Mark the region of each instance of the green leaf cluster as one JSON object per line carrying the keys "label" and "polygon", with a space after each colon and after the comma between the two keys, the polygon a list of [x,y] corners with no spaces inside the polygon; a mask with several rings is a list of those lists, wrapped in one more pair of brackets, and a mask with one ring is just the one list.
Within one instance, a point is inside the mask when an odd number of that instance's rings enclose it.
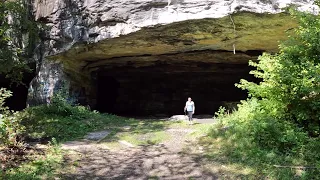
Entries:
{"label": "green leaf cluster", "polygon": [[11,92],[1,87],[0,92],[0,144],[3,144],[7,146],[15,146],[20,145],[21,141],[21,137],[22,135],[25,131],[25,127],[21,124],[22,118],[21,113],[12,111],[8,109],[9,108],[5,106],[5,100],[13,95],[12,94]]}
{"label": "green leaf cluster", "polygon": [[[237,110],[232,113],[227,113],[226,109],[222,108],[215,114],[220,121],[219,125],[220,129],[211,131],[211,136],[217,139],[221,139],[225,144],[220,150],[220,155],[228,157],[232,163],[236,162],[254,169],[251,177],[255,179],[319,179],[320,149],[320,47],[320,16],[290,9],[290,13],[300,24],[289,37],[288,40],[280,44],[278,54],[271,54],[265,53],[255,61],[251,61],[250,65],[256,68],[249,73],[260,79],[259,83],[242,80],[236,86],[244,90],[248,91],[249,97],[246,101],[242,101]],[[278,165],[294,167],[313,167],[311,168],[302,168],[299,173],[295,168],[275,168],[274,165]]]}
{"label": "green leaf cluster", "polygon": [[274,55],[268,54],[264,54],[259,58],[257,62],[251,61],[249,64],[257,69],[251,72],[254,76],[263,80],[259,83],[249,82],[243,79],[237,86],[249,92],[250,97],[254,97],[260,99],[264,109],[270,112],[276,118],[293,122],[304,128],[312,136],[320,136],[320,45],[320,17],[313,14],[291,10],[293,17],[299,20],[299,26],[295,31],[295,35],[289,36],[288,40],[279,46],[280,52]]}
{"label": "green leaf cluster", "polygon": [[18,0],[14,1],[0,1],[0,65],[0,74],[4,75],[9,78],[14,82],[20,82],[23,77],[24,72],[30,71],[30,65],[32,61],[33,54],[39,40],[39,33],[42,27],[34,21],[31,12],[30,8],[30,4],[25,0]]}

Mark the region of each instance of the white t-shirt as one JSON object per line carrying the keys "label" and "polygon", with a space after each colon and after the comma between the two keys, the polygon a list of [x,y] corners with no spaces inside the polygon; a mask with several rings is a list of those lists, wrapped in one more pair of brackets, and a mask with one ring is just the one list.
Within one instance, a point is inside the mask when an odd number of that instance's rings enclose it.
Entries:
{"label": "white t-shirt", "polygon": [[191,102],[187,101],[186,103],[186,107],[187,111],[193,111],[194,109],[194,103],[192,100]]}

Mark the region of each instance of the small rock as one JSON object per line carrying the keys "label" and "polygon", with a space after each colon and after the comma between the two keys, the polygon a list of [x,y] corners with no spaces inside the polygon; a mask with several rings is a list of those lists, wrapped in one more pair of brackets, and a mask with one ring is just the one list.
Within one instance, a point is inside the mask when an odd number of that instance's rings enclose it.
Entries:
{"label": "small rock", "polygon": [[131,126],[124,126],[123,129],[126,130],[130,130],[131,128]]}
{"label": "small rock", "polygon": [[134,145],[126,141],[122,140],[118,141],[118,142],[129,147],[134,147]]}
{"label": "small rock", "polygon": [[173,115],[175,116],[171,116],[169,119],[169,120],[174,121],[188,120],[188,117],[185,115]]}
{"label": "small rock", "polygon": [[89,133],[86,137],[85,135],[85,139],[90,140],[99,140],[105,138],[108,134],[109,136],[110,131],[99,131],[101,132],[97,132]]}
{"label": "small rock", "polygon": [[146,159],[143,163],[143,165],[144,169],[151,170],[153,165],[153,160],[151,159]]}

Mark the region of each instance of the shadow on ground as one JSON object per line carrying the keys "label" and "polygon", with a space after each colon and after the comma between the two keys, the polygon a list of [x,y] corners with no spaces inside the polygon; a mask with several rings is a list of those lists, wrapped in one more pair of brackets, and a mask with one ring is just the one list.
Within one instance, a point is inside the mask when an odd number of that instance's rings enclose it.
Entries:
{"label": "shadow on ground", "polygon": [[[194,153],[188,150],[188,146],[194,146],[191,141],[195,138],[190,135],[195,131],[194,126],[189,126],[183,123],[179,123],[175,124],[167,121],[139,121],[120,127],[116,127],[109,136],[103,139],[100,143],[89,141],[80,141],[67,144],[66,149],[71,150],[81,156],[76,171],[62,174],[62,179],[124,179],[186,179],[206,179],[210,180],[217,179],[216,175],[203,170],[202,163],[203,158],[201,153]],[[113,149],[109,147],[105,143],[111,142],[115,143],[119,142],[119,134],[126,133],[133,137],[138,137],[143,134],[154,135],[165,134],[164,138],[160,142],[149,144],[142,144],[131,146],[124,144],[120,144],[121,148]]]}
{"label": "shadow on ground", "polygon": [[97,150],[88,149],[85,151],[81,152],[84,158],[77,172],[73,174],[65,174],[62,179],[135,179],[133,180],[140,179],[209,179],[207,180],[217,179],[216,175],[205,172],[202,171],[201,163],[198,161],[201,159],[198,155],[194,155],[178,152],[173,152],[164,145],[148,145],[144,146],[141,146],[137,148],[128,148],[115,152],[103,149]]}

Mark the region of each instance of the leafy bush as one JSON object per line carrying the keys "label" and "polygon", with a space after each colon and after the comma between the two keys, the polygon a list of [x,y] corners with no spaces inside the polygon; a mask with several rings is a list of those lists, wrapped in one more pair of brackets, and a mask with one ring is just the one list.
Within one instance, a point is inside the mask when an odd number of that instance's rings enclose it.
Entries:
{"label": "leafy bush", "polygon": [[59,171],[65,170],[63,158],[64,154],[56,143],[54,139],[48,143],[48,148],[45,152],[45,154],[41,153],[33,154],[30,158],[31,161],[23,163],[17,167],[7,169],[5,173],[1,174],[1,168],[0,171],[0,179],[13,180],[29,180],[52,179],[56,179],[54,178],[58,175],[55,174]]}
{"label": "leafy bush", "polygon": [[20,113],[11,111],[4,104],[6,99],[12,96],[12,93],[1,87],[0,92],[0,143],[1,143],[8,146],[10,145],[17,146],[22,141],[21,137],[24,132],[25,128],[21,123],[22,118]]}
{"label": "leafy bush", "polygon": [[[220,139],[220,142],[223,142],[223,146],[219,148],[220,152],[219,156],[227,157],[230,163],[239,163],[246,167],[248,166],[256,170],[253,175],[254,178],[263,179],[262,177],[267,177],[273,179],[293,179],[296,175],[295,169],[285,168],[274,168],[273,165],[318,167],[320,163],[319,151],[320,147],[319,138],[310,138],[306,132],[294,123],[280,118],[276,118],[273,113],[265,108],[267,102],[255,98],[251,98],[238,104],[238,110],[232,113],[226,113],[222,107],[217,114],[219,121],[216,129],[212,129],[209,134],[211,138]],[[309,177],[305,179],[313,179],[318,177],[319,169],[302,169],[304,175],[299,177]]]}
{"label": "leafy bush", "polygon": [[1,88],[0,91],[0,113],[4,114],[8,113],[8,107],[5,106],[5,100],[8,98],[12,96],[12,92],[5,89],[6,88]]}
{"label": "leafy bush", "polygon": [[[273,116],[272,113],[265,109],[259,100],[252,98],[238,105],[239,110],[230,114],[226,115],[220,116],[221,122],[226,126],[232,127],[233,130],[237,132],[236,135],[239,139],[243,137],[249,138],[251,142],[262,148],[266,150],[272,150],[283,153],[290,151],[291,153],[295,151],[295,148],[299,147],[308,140],[307,134],[300,129],[293,123],[279,119]],[[235,133],[231,131],[230,133]]]}
{"label": "leafy bush", "polygon": [[289,40],[280,45],[280,53],[275,55],[265,54],[258,59],[258,62],[250,62],[251,65],[257,68],[257,70],[250,72],[264,81],[258,84],[243,80],[236,86],[249,91],[250,96],[268,100],[265,108],[273,109],[272,111],[274,116],[296,123],[313,136],[320,136],[320,105],[319,101],[320,95],[320,60],[319,56],[320,52],[319,42],[320,42],[319,30],[320,24],[320,18],[314,15],[295,11],[291,11],[294,17],[299,20],[299,28],[296,27],[295,34],[289,37]]}
{"label": "leafy bush", "polygon": [[[266,178],[285,179],[292,179],[296,178],[309,179],[315,179],[319,178],[320,151],[320,100],[320,49],[319,45],[320,39],[320,17],[311,14],[290,10],[294,18],[298,19],[300,27],[295,29],[295,33],[288,38],[290,39],[280,45],[280,53],[273,55],[266,53],[259,57],[258,61],[251,61],[250,65],[257,68],[250,73],[263,80],[259,83],[250,82],[243,80],[235,86],[248,91],[249,95],[249,99],[241,102],[238,106],[238,110],[232,113],[226,113],[225,108],[221,108],[216,114],[220,120],[220,130],[212,130],[211,135],[225,140],[226,144],[222,149],[222,153],[230,158],[243,164],[255,167],[258,174],[262,173]],[[298,175],[294,168],[271,168],[277,164],[288,166],[311,166],[311,169],[303,169]]]}

